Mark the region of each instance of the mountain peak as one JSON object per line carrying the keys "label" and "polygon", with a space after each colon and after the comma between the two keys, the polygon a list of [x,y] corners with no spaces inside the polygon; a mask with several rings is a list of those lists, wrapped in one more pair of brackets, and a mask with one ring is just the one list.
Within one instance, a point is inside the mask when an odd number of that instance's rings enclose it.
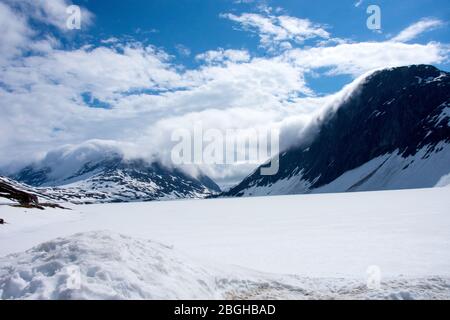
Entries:
{"label": "mountain peak", "polygon": [[221,191],[215,182],[205,175],[194,177],[176,168],[167,167],[156,161],[150,161],[141,158],[127,159],[119,153],[111,152],[104,154],[95,152],[96,157],[90,154],[81,156],[76,151],[76,155],[64,153],[54,153],[42,161],[26,167],[11,177],[21,182],[38,188],[35,190],[53,199],[80,203],[130,201],[142,201],[184,198],[202,198]]}
{"label": "mountain peak", "polygon": [[[383,165],[392,165],[398,173],[404,174],[411,161],[418,163],[435,152],[441,151],[450,141],[449,113],[447,111],[450,105],[450,75],[432,66],[422,65],[413,65],[376,71],[363,80],[353,93],[335,109],[329,109],[319,126],[316,135],[308,146],[299,146],[293,147],[280,155],[280,170],[275,176],[260,176],[258,170],[224,195],[297,193],[312,192],[331,183],[345,174],[377,159],[389,155],[392,162],[398,161],[396,166],[388,161]],[[387,174],[385,181],[373,182],[375,173],[384,166],[379,162],[372,170],[355,181],[358,190],[375,189],[387,189],[395,187],[432,187],[442,175],[447,174],[449,159],[444,156],[435,165],[438,169],[433,171],[431,163],[427,177],[405,178],[400,183]],[[336,192],[349,190],[351,186],[346,186],[328,190]]]}

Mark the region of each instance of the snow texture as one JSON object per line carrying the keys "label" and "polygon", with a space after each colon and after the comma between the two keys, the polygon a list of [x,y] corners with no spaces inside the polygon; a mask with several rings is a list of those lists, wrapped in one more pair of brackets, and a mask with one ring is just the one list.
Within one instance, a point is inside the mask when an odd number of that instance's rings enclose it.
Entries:
{"label": "snow texture", "polygon": [[450,173],[442,177],[436,185],[436,187],[450,187]]}
{"label": "snow texture", "polygon": [[[277,298],[296,299],[346,298],[367,299],[450,299],[450,214],[450,193],[448,188],[410,190],[229,199],[194,200],[184,201],[82,205],[71,205],[72,210],[50,209],[43,211],[1,206],[1,215],[8,223],[0,228],[0,287],[0,298],[7,299],[176,299],[181,298],[198,299],[237,298],[242,299]],[[381,269],[381,288],[376,290],[366,288],[367,268],[374,265]],[[80,269],[81,289],[70,289],[66,283],[72,266]]]}
{"label": "snow texture", "polygon": [[0,298],[5,299],[266,299],[289,298],[293,299],[356,298],[387,299],[448,298],[450,287],[449,279],[435,277],[416,279],[401,278],[385,280],[379,290],[369,289],[363,281],[343,279],[322,279],[293,276],[278,276],[232,267],[226,270],[204,264],[200,264],[167,246],[148,240],[137,239],[105,231],[99,231],[77,234],[69,237],[56,239],[37,246],[23,253],[12,255],[0,260]]}

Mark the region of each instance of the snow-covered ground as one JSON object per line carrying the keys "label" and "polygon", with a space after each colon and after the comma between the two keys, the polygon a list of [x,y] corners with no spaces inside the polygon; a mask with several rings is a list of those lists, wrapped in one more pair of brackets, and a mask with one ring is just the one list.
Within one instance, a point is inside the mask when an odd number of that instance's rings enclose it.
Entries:
{"label": "snow-covered ground", "polygon": [[[450,188],[441,188],[393,191],[223,199],[71,206],[72,210],[48,209],[44,211],[0,206],[0,216],[9,223],[0,226],[0,281],[0,297],[5,298],[302,298],[450,298]],[[381,272],[381,286],[379,290],[366,288],[368,266],[377,266]],[[81,275],[81,289],[67,288],[68,270],[72,266],[79,267]]]}

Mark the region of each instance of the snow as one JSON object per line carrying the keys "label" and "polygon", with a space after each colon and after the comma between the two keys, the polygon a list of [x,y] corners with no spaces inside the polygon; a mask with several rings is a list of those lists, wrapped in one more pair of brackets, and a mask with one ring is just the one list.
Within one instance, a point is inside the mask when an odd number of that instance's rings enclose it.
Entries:
{"label": "snow", "polygon": [[[320,298],[326,297],[383,298],[450,298],[450,214],[450,188],[444,188],[411,190],[224,199],[84,205],[70,205],[72,210],[48,209],[44,211],[2,206],[0,215],[8,224],[0,226],[0,265],[0,286],[4,298],[193,298],[227,298],[231,297]],[[65,268],[73,264],[80,268],[85,287],[78,291],[69,290],[64,286]],[[382,271],[382,290],[371,291],[365,287],[367,267],[377,265]]]}
{"label": "snow", "polygon": [[450,187],[450,173],[442,177],[436,185],[436,187]]}
{"label": "snow", "polygon": [[447,124],[447,126],[450,126],[450,107],[448,103],[446,103],[445,108],[444,107],[436,122],[437,123],[439,124],[442,120],[447,119],[448,119]]}
{"label": "snow", "polygon": [[260,186],[256,185],[259,181],[258,180],[252,181],[248,188],[242,190],[242,197],[255,196],[278,195],[292,194],[299,193],[305,193],[310,189],[311,183],[303,179],[299,179],[303,174],[303,168],[299,173],[277,181],[275,183],[271,183],[267,185]]}
{"label": "snow", "polygon": [[13,201],[9,199],[4,198],[0,198],[0,205],[13,205],[18,203],[15,201]]}
{"label": "snow", "polygon": [[[94,203],[117,202],[146,201],[153,200],[173,200],[183,198],[192,198],[197,199],[204,198],[211,195],[213,191],[204,186],[194,187],[190,188],[188,183],[182,180],[178,183],[188,187],[186,189],[166,191],[167,186],[158,185],[153,181],[146,179],[143,181],[133,178],[128,174],[122,170],[117,170],[107,175],[99,174],[94,174],[87,179],[55,187],[33,187],[5,177],[0,177],[0,181],[10,185],[19,190],[36,195],[40,202],[57,202],[63,204],[69,202],[75,204],[85,204]],[[79,177],[85,178],[85,174]],[[176,185],[171,186],[176,188]],[[171,177],[172,180],[176,179]]]}
{"label": "snow", "polygon": [[[195,298],[214,295],[213,286],[214,280],[203,267],[192,263],[180,254],[175,254],[170,247],[147,240],[139,240],[109,232],[101,231],[78,234],[65,238],[61,238],[41,244],[24,253],[4,258],[0,262],[4,267],[0,269],[0,296],[4,299],[16,298],[43,299],[144,299]],[[83,279],[76,279],[79,274]],[[74,270],[71,266],[76,266]]]}
{"label": "snow", "polygon": [[421,188],[430,188],[435,186],[444,174],[450,170],[450,144],[442,142],[433,147],[429,146],[425,146],[416,152],[414,156],[403,157],[398,150],[393,152],[377,157],[354,169],[346,172],[328,184],[315,189],[310,189],[311,183],[301,178],[303,171],[286,179],[279,180],[270,185],[264,186],[253,185],[243,190],[243,196],[258,196],[288,194],[319,193],[336,192],[359,191],[392,190],[398,189]]}
{"label": "snow", "polygon": [[450,169],[450,144],[439,143],[434,149],[442,151],[436,152],[431,152],[428,146],[421,149],[413,156],[404,157],[397,152],[378,157],[355,169],[347,172],[342,175],[329,184],[313,191],[315,192],[358,191],[364,191],[390,189],[405,189],[418,186],[425,187],[434,187],[441,177],[443,172],[448,172]]}
{"label": "snow", "polygon": [[425,79],[427,85],[428,84],[434,82],[439,82],[444,80],[447,76],[445,72],[442,72],[439,76],[435,77],[429,77]]}
{"label": "snow", "polygon": [[396,99],[397,98],[394,98],[390,99],[391,100],[385,102],[385,103],[382,104],[384,105],[389,105],[393,103]]}
{"label": "snow", "polygon": [[[335,275],[353,275],[364,271],[369,264],[383,265],[384,272],[396,275],[410,273],[414,275],[420,274],[439,258],[439,252],[448,249],[449,203],[449,190],[445,188],[379,192],[247,198],[137,203],[104,204],[71,206],[72,210],[49,209],[44,211],[9,207],[3,208],[1,215],[10,224],[2,227],[0,235],[0,243],[8,243],[0,247],[0,255],[22,251],[42,242],[79,232],[105,229],[128,235],[152,239],[175,246],[185,252],[200,257],[205,257],[263,271],[281,273],[297,273],[326,276],[330,274],[330,264],[334,259],[333,268]],[[384,244],[391,239],[399,244],[386,249]],[[344,248],[346,253],[356,258],[342,259],[341,253]],[[436,271],[450,271],[450,261],[445,261],[448,268]],[[434,248],[421,246],[425,240]],[[418,261],[411,261],[411,255],[418,257]],[[419,259],[426,254],[431,260]],[[416,238],[419,233],[425,238]],[[385,249],[392,253],[385,255]]]}
{"label": "snow", "polygon": [[216,267],[207,263],[201,264],[168,246],[150,240],[136,239],[107,231],[85,232],[46,242],[22,253],[0,258],[0,298],[5,299],[244,299],[264,298],[268,299],[283,298],[299,299],[322,298],[371,298],[388,299],[447,298],[450,283],[447,279],[436,277],[417,279],[402,278],[398,279],[386,279],[379,290],[371,290],[357,280],[323,278],[319,279],[286,275],[280,276],[248,270],[236,267]]}

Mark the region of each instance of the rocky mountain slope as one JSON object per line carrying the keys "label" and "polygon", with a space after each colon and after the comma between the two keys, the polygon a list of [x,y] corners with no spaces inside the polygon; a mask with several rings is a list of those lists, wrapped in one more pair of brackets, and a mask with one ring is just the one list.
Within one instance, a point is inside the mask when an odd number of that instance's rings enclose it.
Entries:
{"label": "rocky mountain slope", "polygon": [[203,174],[196,177],[189,175],[178,169],[165,167],[157,162],[149,162],[142,160],[125,160],[121,155],[113,153],[107,153],[99,159],[91,158],[78,161],[76,165],[66,159],[59,159],[55,162],[44,159],[39,163],[28,166],[10,178],[33,187],[34,192],[38,193],[50,199],[63,202],[84,203],[165,200],[166,199],[191,198],[201,198],[219,192],[220,188],[209,178]]}
{"label": "rocky mountain slope", "polygon": [[264,176],[257,170],[227,192],[223,196],[239,196],[356,191],[434,187],[442,177],[450,172],[450,74],[428,65],[416,65],[378,71],[368,76],[336,110],[330,110],[323,116],[316,134],[309,144],[293,147],[281,153],[279,159],[280,170],[276,175]]}

